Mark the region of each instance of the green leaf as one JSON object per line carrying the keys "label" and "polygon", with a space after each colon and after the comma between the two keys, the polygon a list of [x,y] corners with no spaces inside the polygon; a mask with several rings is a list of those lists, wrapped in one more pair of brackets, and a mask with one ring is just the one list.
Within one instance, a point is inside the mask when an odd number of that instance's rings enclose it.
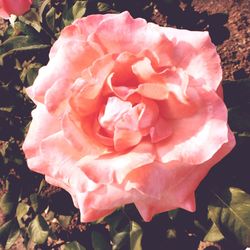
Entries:
{"label": "green leaf", "polygon": [[110,233],[112,238],[116,233],[117,233],[121,231],[124,227],[126,227],[129,223],[128,219],[124,215],[122,212],[122,210],[117,210],[111,214],[110,215],[105,217],[103,220],[108,224],[110,228]]}
{"label": "green leaf", "polygon": [[27,74],[26,74],[28,85],[31,86],[34,82],[34,81],[38,74],[38,72],[42,65],[38,63],[33,63],[35,64],[30,64],[27,70]]}
{"label": "green leaf", "polygon": [[113,245],[112,250],[119,250],[123,248],[125,249],[129,249],[130,244],[129,229],[128,227],[127,230],[125,230],[114,235],[113,240],[112,239]]}
{"label": "green leaf", "polygon": [[93,231],[91,235],[93,249],[96,250],[107,250],[111,249],[111,247],[109,243],[107,238],[99,232],[95,231]]}
{"label": "green leaf", "polygon": [[12,219],[0,227],[0,242],[4,247],[5,245],[5,249],[7,249],[9,248],[14,244],[20,233],[17,221],[15,220],[17,219]]}
{"label": "green leaf", "polygon": [[34,193],[30,195],[30,199],[32,208],[33,208],[34,212],[37,212],[38,210],[39,205],[38,196],[36,193]]}
{"label": "green leaf", "polygon": [[12,226],[14,222],[12,221],[14,220],[10,220],[8,221],[0,227],[0,243],[3,245],[5,245],[7,239],[10,232]]}
{"label": "green leaf", "polygon": [[74,20],[78,18],[80,18],[85,14],[86,10],[86,1],[75,1],[77,2],[73,5],[72,9],[72,13]]}
{"label": "green leaf", "polygon": [[214,193],[214,199],[210,203],[208,207],[209,215],[208,213],[209,218],[213,221],[225,237],[233,240],[234,241],[238,241],[238,243],[245,247],[250,246],[250,195],[243,191],[237,188],[230,188],[221,193]]}
{"label": "green leaf", "polygon": [[0,208],[1,214],[2,212],[4,216],[8,216],[12,214],[15,211],[18,199],[18,195],[13,189],[12,191],[10,187],[7,192],[8,193],[3,194],[0,200]]}
{"label": "green leaf", "polygon": [[21,228],[25,226],[25,224],[23,222],[23,218],[28,212],[30,208],[31,207],[27,204],[22,202],[20,202],[17,207],[16,212],[16,216],[18,223],[20,227]]}
{"label": "green leaf", "polygon": [[67,243],[64,245],[63,246],[63,250],[85,250],[87,249],[76,241],[72,241],[74,242]]}
{"label": "green leaf", "polygon": [[36,193],[34,193],[30,195],[30,198],[31,206],[33,209],[35,213],[39,213],[43,212],[46,208],[47,206],[47,202],[46,204],[45,199],[43,199]]}
{"label": "green leaf", "polygon": [[67,4],[66,7],[64,9],[63,15],[62,17],[64,25],[65,26],[69,25],[70,24],[76,19],[82,17],[86,12],[86,1],[76,1],[74,5],[70,8],[68,8]]}
{"label": "green leaf", "polygon": [[218,242],[224,240],[224,236],[220,231],[216,224],[214,222],[212,226],[210,229],[206,235],[205,234],[204,241],[214,242]]}
{"label": "green leaf", "polygon": [[6,216],[10,215],[13,211],[15,207],[15,203],[13,199],[13,198],[10,193],[6,193],[1,197],[0,202],[0,210],[2,214]]}
{"label": "green leaf", "polygon": [[69,225],[71,221],[72,217],[72,216],[59,215],[58,218],[57,218],[61,226],[66,229]]}
{"label": "green leaf", "polygon": [[0,45],[0,65],[4,64],[3,63],[4,58],[11,55],[15,53],[19,53],[25,51],[25,52],[30,51],[37,51],[41,50],[48,49],[50,46],[46,44],[42,44],[38,42],[32,41],[29,37],[24,35],[20,35],[20,36],[10,38],[4,42]]}
{"label": "green leaf", "polygon": [[104,13],[110,10],[111,8],[111,7],[108,3],[102,2],[98,2],[97,4],[97,8],[99,12]]}
{"label": "green leaf", "polygon": [[52,8],[50,8],[46,14],[46,20],[48,27],[52,30],[50,31],[55,31],[55,22],[56,10],[53,6]]}
{"label": "green leaf", "polygon": [[30,223],[28,227],[28,232],[29,236],[32,240],[33,241],[38,244],[42,244],[47,240],[49,233],[49,228],[46,222],[42,216],[41,215],[37,215]]}
{"label": "green leaf", "polygon": [[141,242],[142,238],[142,230],[141,228],[136,222],[132,221],[133,222],[129,222],[131,223],[130,236],[130,249],[133,250],[142,250]]}
{"label": "green leaf", "polygon": [[18,226],[18,224],[16,220],[14,220],[10,230],[8,238],[6,242],[5,249],[10,249],[16,242],[16,241],[18,238],[20,234],[20,230]]}
{"label": "green leaf", "polygon": [[24,15],[19,17],[19,21],[20,20],[28,25],[30,25],[36,30],[39,32],[41,31],[41,25],[39,20],[39,16],[37,12],[34,8],[32,8]]}

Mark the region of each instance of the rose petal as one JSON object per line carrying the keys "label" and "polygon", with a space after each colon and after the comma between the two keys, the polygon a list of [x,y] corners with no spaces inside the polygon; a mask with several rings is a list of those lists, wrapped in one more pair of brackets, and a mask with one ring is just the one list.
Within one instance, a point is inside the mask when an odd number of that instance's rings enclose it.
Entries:
{"label": "rose petal", "polygon": [[125,102],[116,97],[109,97],[103,113],[99,115],[99,121],[100,125],[108,131],[111,132],[114,130],[115,125],[123,115],[129,111],[132,107],[132,104],[129,102]]}
{"label": "rose petal", "polygon": [[54,56],[50,58],[50,60],[48,64],[40,69],[37,77],[32,87],[32,94],[31,98],[44,103],[44,96],[48,89],[53,86],[54,82],[62,78],[70,80],[73,82],[79,76],[81,71],[92,63],[100,56],[98,52],[92,47],[86,43],[82,41],[77,39],[73,39],[68,41],[64,43]]}
{"label": "rose petal", "polygon": [[150,132],[151,142],[154,143],[160,142],[160,141],[165,139],[169,137],[173,132],[173,128],[171,122],[172,121],[168,121],[160,117],[154,126],[151,127]]}
{"label": "rose petal", "polygon": [[62,131],[54,134],[48,137],[41,142],[40,147],[40,152],[41,156],[44,160],[44,162],[50,167],[44,170],[44,174],[50,176],[54,178],[58,177],[59,178],[63,178],[64,182],[68,182],[69,174],[74,167],[75,162],[81,158],[81,153],[71,146],[69,142],[65,138]]}
{"label": "rose petal", "polygon": [[199,92],[201,99],[200,98],[199,108],[194,115],[182,119],[172,120],[172,126],[175,128],[173,134],[165,141],[163,141],[156,145],[158,154],[160,160],[165,163],[176,160],[181,161],[186,164],[199,164],[206,161],[211,158],[228,139],[227,124],[227,110],[223,102],[214,91],[207,91],[200,89]]}
{"label": "rose petal", "polygon": [[59,115],[63,113],[66,108],[67,104],[67,100],[70,94],[70,88],[72,84],[72,82],[68,79],[58,79],[46,93],[44,103],[49,112],[55,114],[55,115]]}
{"label": "rose petal", "polygon": [[77,163],[80,169],[81,168],[90,179],[97,183],[108,183],[115,182],[114,175],[116,178],[118,183],[121,183],[128,173],[132,171],[132,170],[141,166],[146,165],[154,161],[154,147],[151,145],[146,143],[142,143],[129,151],[121,154],[117,154],[113,153],[94,159],[83,159]]}
{"label": "rose petal", "polygon": [[0,3],[0,17],[5,18],[5,19],[9,18],[11,14],[17,15],[18,16],[23,14],[30,9],[31,3],[32,5],[32,0],[1,0]]}
{"label": "rose petal", "polygon": [[72,87],[72,92],[71,97],[69,101],[71,106],[79,115],[84,116],[88,115],[95,112],[96,110],[100,109],[100,104],[102,100],[101,90],[102,90],[106,79],[110,73],[113,68],[114,64],[114,59],[115,59],[114,55],[109,54],[95,61],[89,69],[82,71],[82,77],[77,80]]}
{"label": "rose petal", "polygon": [[[33,117],[32,123],[31,123],[25,140],[22,147],[25,153],[26,157],[30,158],[35,156],[38,155],[39,145],[43,139],[53,134],[58,132],[60,129],[60,121],[55,117],[50,114],[49,113],[44,105],[38,103],[36,108],[32,111],[32,119]],[[45,126],[45,124],[50,124],[50,126]]]}
{"label": "rose petal", "polygon": [[204,32],[183,30],[179,30],[171,28],[161,28],[162,32],[164,32],[168,39],[172,41],[174,44],[171,57],[173,65],[177,67],[183,68],[187,73],[196,79],[201,79],[197,83],[200,85],[205,85],[213,90],[217,89],[222,79],[222,72],[220,64],[220,60],[219,56],[216,51],[216,47],[212,43],[208,32]]}
{"label": "rose petal", "polygon": [[[135,54],[139,53],[144,50],[153,48],[157,53],[159,48],[161,52],[163,47],[166,52],[164,55],[167,55],[167,51],[171,49],[170,47],[170,43],[164,34],[164,32],[159,32],[155,25],[151,24],[147,24],[145,20],[140,18],[133,19],[129,13],[125,11],[125,12],[102,21],[96,30],[90,38],[91,41],[101,44],[104,49],[105,47],[106,53],[118,53],[126,51]],[[110,33],[112,33],[112,39],[110,39]],[[136,37],[136,39],[131,39],[131,37]]]}
{"label": "rose petal", "polygon": [[167,84],[149,83],[143,83],[145,84],[140,84],[137,89],[137,92],[143,96],[151,99],[158,100],[164,100],[168,98],[169,91],[168,90]]}
{"label": "rose petal", "polygon": [[94,155],[98,156],[107,153],[108,151],[107,147],[101,144],[90,134],[90,135],[82,128],[81,123],[77,122],[77,120],[78,119],[74,118],[74,115],[70,113],[66,113],[63,118],[62,121],[62,127],[64,135],[71,144],[73,146],[79,151],[82,157],[86,155]]}

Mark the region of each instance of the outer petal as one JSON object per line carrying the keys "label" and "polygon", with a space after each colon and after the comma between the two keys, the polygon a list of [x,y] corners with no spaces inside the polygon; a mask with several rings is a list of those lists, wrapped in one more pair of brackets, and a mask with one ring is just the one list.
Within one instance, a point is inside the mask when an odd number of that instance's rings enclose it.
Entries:
{"label": "outer petal", "polygon": [[[150,24],[147,24],[145,20],[140,18],[134,19],[131,16],[128,12],[123,12],[122,14],[116,15],[101,22],[97,29],[90,38],[91,41],[100,43],[106,52],[118,53],[126,51],[132,53],[136,54],[146,49],[153,49],[157,50],[163,46],[164,46],[166,55],[170,44],[163,32],[159,32],[159,30],[156,30],[154,25]],[[112,33],[112,39],[110,39],[110,33]],[[130,39],[134,37],[137,39]]]}
{"label": "outer petal", "polygon": [[33,119],[30,125],[29,130],[26,136],[26,138],[23,144],[23,149],[25,154],[27,158],[30,158],[35,156],[38,154],[39,146],[42,140],[53,134],[58,132],[60,129],[60,121],[56,118],[50,114],[48,112],[45,106],[39,103],[38,103],[37,107],[32,112],[32,117]]}
{"label": "outer petal", "polygon": [[153,162],[155,157],[153,145],[147,144],[142,143],[130,151],[122,154],[117,154],[113,153],[105,156],[102,156],[96,159],[89,159],[83,158],[78,164],[81,169],[85,172],[88,177],[97,183],[110,183],[115,182],[121,183],[126,176],[130,172],[134,169],[139,167],[145,165],[149,164]]}
{"label": "outer petal", "polygon": [[212,158],[200,165],[185,165],[181,162],[174,162],[166,165],[154,163],[149,166],[145,166],[134,170],[127,176],[127,188],[129,191],[132,187],[142,193],[144,198],[138,199],[135,203],[138,209],[145,221],[149,221],[155,214],[174,209],[180,207],[190,211],[195,211],[195,205],[194,192],[203,178],[207,175],[208,171],[226,155],[230,152],[235,145],[235,140],[232,132],[228,129],[228,140],[216,153]]}
{"label": "outer petal", "polygon": [[217,89],[222,79],[222,70],[220,64],[220,60],[219,56],[216,51],[216,47],[212,43],[210,38],[208,32],[203,32],[183,30],[179,30],[171,28],[161,28],[162,32],[164,32],[168,39],[172,41],[174,44],[171,57],[172,61],[172,65],[179,67],[183,69],[190,75],[196,79],[201,79],[196,83],[203,85],[205,85],[213,90]]}
{"label": "outer petal", "polygon": [[83,69],[89,66],[101,55],[97,52],[94,48],[87,44],[83,41],[79,39],[75,39],[67,41],[62,46],[50,59],[49,63],[45,66],[40,69],[38,76],[35,81],[32,87],[31,98],[41,102],[43,102],[45,93],[49,90],[57,80],[62,79],[67,79],[72,82],[78,77]]}
{"label": "outer petal", "polygon": [[228,139],[227,116],[227,110],[225,105],[219,96],[213,91],[209,91],[201,89],[197,89],[201,99],[196,101],[200,103],[196,105],[200,107],[194,115],[181,119],[172,120],[172,126],[174,129],[173,133],[170,138],[157,144],[157,150],[160,161],[165,163],[177,160],[183,162],[183,164],[199,164],[206,161],[211,158]]}

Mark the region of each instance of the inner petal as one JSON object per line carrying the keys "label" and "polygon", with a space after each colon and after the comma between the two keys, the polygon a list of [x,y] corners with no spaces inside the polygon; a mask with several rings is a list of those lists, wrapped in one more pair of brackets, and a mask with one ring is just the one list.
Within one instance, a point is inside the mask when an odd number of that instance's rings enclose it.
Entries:
{"label": "inner petal", "polygon": [[109,133],[113,133],[115,125],[122,117],[128,110],[132,108],[132,104],[129,102],[123,101],[116,97],[110,97],[105,107],[103,112],[101,112],[98,118],[98,120],[101,126]]}

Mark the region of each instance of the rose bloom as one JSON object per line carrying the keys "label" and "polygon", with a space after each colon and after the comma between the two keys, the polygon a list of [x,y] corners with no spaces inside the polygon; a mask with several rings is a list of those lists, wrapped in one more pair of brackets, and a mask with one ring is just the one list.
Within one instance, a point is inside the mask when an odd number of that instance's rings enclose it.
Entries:
{"label": "rose bloom", "polygon": [[18,16],[23,14],[29,10],[32,3],[32,0],[0,0],[0,17],[7,19],[9,18],[11,14],[17,15]]}
{"label": "rose bloom", "polygon": [[41,68],[33,85],[26,90],[37,106],[32,113],[33,119],[23,146],[29,169],[45,175],[46,181],[68,191],[72,196],[75,206],[80,208],[82,222],[94,221],[108,214],[124,204],[134,203],[145,221],[149,221],[155,214],[178,208],[195,211],[194,191],[210,169],[227,154],[231,151],[235,144],[235,139],[227,124],[227,110],[222,97],[222,89],[220,85],[222,74],[219,58],[207,32],[198,32],[162,27],[139,18],[133,19],[127,11],[120,14],[92,15],[78,20],[64,29],[50,51],[48,64]]}

